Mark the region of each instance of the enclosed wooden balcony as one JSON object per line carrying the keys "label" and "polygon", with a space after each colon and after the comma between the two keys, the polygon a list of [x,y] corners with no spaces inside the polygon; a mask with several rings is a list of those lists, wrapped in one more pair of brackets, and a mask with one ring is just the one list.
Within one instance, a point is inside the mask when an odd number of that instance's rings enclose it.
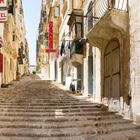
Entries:
{"label": "enclosed wooden balcony", "polygon": [[70,54],[71,61],[73,65],[80,64],[78,63],[82,64],[83,54],[83,47],[80,43],[80,40],[74,40],[72,43],[71,47]]}

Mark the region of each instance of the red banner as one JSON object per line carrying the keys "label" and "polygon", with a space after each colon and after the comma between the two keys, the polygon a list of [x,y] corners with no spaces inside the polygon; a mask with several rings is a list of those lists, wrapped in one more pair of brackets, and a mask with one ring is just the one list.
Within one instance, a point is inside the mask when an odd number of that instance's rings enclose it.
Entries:
{"label": "red banner", "polygon": [[51,20],[49,23],[49,40],[48,42],[49,44],[48,43],[49,49],[53,49],[53,22]]}
{"label": "red banner", "polygon": [[0,53],[0,72],[3,72],[3,54]]}
{"label": "red banner", "polygon": [[49,23],[49,31],[48,35],[49,33],[48,40],[48,47],[50,48],[46,49],[46,53],[54,53],[58,52],[54,49],[53,48],[53,22],[51,20]]}

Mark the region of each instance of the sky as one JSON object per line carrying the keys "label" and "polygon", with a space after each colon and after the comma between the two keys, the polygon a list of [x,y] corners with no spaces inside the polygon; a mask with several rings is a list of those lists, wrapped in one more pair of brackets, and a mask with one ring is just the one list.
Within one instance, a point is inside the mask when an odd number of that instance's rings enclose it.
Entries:
{"label": "sky", "polygon": [[43,0],[22,0],[24,12],[24,17],[26,29],[26,36],[28,41],[29,47],[29,53],[30,61],[30,65],[35,65],[36,63],[36,41],[38,32],[38,28],[40,19],[41,5],[41,1]]}

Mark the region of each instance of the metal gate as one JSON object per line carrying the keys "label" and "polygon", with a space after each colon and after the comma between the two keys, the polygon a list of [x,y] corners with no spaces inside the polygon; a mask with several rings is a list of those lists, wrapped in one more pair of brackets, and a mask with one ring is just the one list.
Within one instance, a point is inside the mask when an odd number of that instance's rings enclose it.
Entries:
{"label": "metal gate", "polygon": [[113,40],[109,42],[105,50],[104,57],[104,62],[105,60],[104,67],[104,97],[108,99],[109,108],[112,110],[119,110],[120,108],[120,101],[119,103],[120,97],[120,48],[119,44],[117,40]]}

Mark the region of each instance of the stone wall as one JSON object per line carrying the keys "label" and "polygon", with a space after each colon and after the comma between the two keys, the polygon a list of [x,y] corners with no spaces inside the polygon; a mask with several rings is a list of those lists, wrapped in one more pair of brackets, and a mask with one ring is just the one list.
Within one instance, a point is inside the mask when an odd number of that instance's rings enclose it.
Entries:
{"label": "stone wall", "polygon": [[132,1],[130,0],[129,3],[129,10],[130,28],[130,45],[131,43],[130,52],[130,86],[131,90],[130,90],[132,97],[132,108],[134,120],[136,120],[137,121],[140,116],[140,13],[140,4],[139,0]]}

